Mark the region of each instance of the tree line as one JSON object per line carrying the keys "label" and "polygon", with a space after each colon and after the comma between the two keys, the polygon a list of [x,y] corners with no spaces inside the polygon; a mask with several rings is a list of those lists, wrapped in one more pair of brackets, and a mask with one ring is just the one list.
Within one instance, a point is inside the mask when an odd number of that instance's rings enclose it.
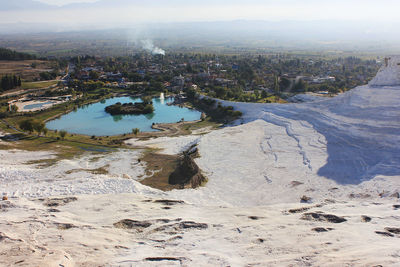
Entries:
{"label": "tree line", "polygon": [[21,86],[21,78],[16,76],[17,75],[6,75],[2,77],[0,81],[0,91],[4,91],[16,88],[17,87]]}
{"label": "tree line", "polygon": [[12,50],[4,48],[0,48],[0,60],[29,60],[36,59],[36,56],[27,53],[19,52]]}
{"label": "tree line", "polygon": [[[29,134],[31,134],[36,131],[38,134],[39,135],[44,134],[44,136],[47,136],[48,130],[45,126],[45,123],[38,120],[32,119],[25,119],[19,123],[19,128],[24,131],[29,132]],[[65,130],[57,131],[56,129],[55,133],[58,133],[62,140],[67,136],[67,132]],[[57,141],[59,138],[60,137],[57,137]]]}

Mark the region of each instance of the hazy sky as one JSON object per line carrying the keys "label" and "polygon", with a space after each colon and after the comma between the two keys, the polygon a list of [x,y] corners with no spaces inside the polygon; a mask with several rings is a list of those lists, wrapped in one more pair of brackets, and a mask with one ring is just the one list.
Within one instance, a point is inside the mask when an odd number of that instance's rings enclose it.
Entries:
{"label": "hazy sky", "polygon": [[[87,10],[84,12],[91,13],[98,12],[99,17],[108,14],[108,16],[119,21],[164,21],[210,20],[243,19],[272,20],[313,20],[328,19],[351,20],[394,21],[400,21],[400,17],[398,13],[400,9],[400,0],[241,0],[223,0],[205,1],[197,0],[175,1],[175,3],[183,3],[178,5],[169,7],[170,1],[166,0],[159,4],[155,5],[150,8],[133,6],[127,7],[128,1],[121,5],[116,4],[102,10]],[[39,0],[48,4],[63,5],[74,2],[96,2],[96,0]],[[149,0],[137,1],[131,0],[137,3],[142,2],[144,6],[148,6],[155,1]],[[88,14],[91,20],[97,17],[92,14]],[[67,21],[72,17],[69,13]],[[84,20],[81,16],[79,19]]]}
{"label": "hazy sky", "polygon": [[60,5],[58,6],[74,3],[86,3],[95,2],[98,0],[39,0],[37,1],[41,2],[54,5]]}
{"label": "hazy sky", "polygon": [[[107,0],[101,0],[101,4],[73,10],[64,8],[53,10],[26,10],[0,11],[0,24],[9,23],[35,23],[61,25],[66,28],[93,27],[97,28],[127,26],[137,23],[158,22],[216,21],[239,20],[250,20],[283,21],[287,20],[298,21],[323,20],[362,21],[372,24],[377,23],[382,24],[399,23],[400,0],[198,0],[163,0],[109,0],[106,5]],[[93,0],[37,0],[54,5],[63,5],[74,2],[97,2]],[[20,0],[12,0],[17,2]]]}

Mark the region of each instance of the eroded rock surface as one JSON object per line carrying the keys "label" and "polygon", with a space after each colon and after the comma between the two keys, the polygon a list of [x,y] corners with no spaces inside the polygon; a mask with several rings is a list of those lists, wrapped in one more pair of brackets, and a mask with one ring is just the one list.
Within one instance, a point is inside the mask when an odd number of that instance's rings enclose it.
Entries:
{"label": "eroded rock surface", "polygon": [[44,205],[48,206],[49,207],[54,207],[63,206],[71,202],[73,202],[79,200],[75,197],[65,197],[63,198],[49,198],[45,200],[44,201]]}
{"label": "eroded rock surface", "polygon": [[330,214],[326,214],[317,212],[312,212],[310,213],[306,213],[300,218],[304,220],[317,221],[323,221],[333,223],[340,223],[348,221],[345,218]]}

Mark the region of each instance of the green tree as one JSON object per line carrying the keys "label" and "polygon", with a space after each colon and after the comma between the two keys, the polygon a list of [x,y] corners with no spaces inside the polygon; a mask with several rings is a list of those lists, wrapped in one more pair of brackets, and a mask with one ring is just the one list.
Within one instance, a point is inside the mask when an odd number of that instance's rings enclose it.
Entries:
{"label": "green tree", "polygon": [[42,122],[37,121],[33,121],[33,127],[36,132],[40,135],[45,127],[45,124]]}
{"label": "green tree", "polygon": [[214,89],[215,92],[217,97],[222,99],[226,96],[227,92],[226,88],[220,86],[216,86]]}
{"label": "green tree", "polygon": [[18,87],[20,84],[20,78],[14,75],[6,75],[2,77],[0,81],[0,90],[4,91],[12,89]]}
{"label": "green tree", "polygon": [[307,83],[306,83],[301,79],[299,79],[295,84],[292,90],[292,91],[297,92],[303,92],[307,91]]}
{"label": "green tree", "polygon": [[89,75],[90,79],[96,80],[99,79],[99,73],[95,71],[93,71],[93,70],[89,72]]}
{"label": "green tree", "polygon": [[280,77],[280,79],[279,86],[281,90],[286,90],[290,89],[291,82],[288,78],[284,77]]}
{"label": "green tree", "polygon": [[76,97],[76,92],[73,88],[71,91],[71,95],[74,100]]}
{"label": "green tree", "polygon": [[34,131],[33,120],[31,119],[26,119],[22,121],[19,124],[19,128],[24,131],[29,131],[27,132],[32,133]]}
{"label": "green tree", "polygon": [[63,141],[65,137],[66,137],[67,133],[65,130],[61,130],[60,132],[59,130],[59,134],[62,139]]}
{"label": "green tree", "polygon": [[0,60],[26,60],[35,59],[36,57],[36,56],[25,53],[18,52],[4,48],[0,48]]}
{"label": "green tree", "polygon": [[267,98],[268,96],[268,94],[266,90],[262,90],[261,93],[261,97],[263,98]]}
{"label": "green tree", "polygon": [[149,114],[154,112],[154,108],[152,104],[147,104],[143,109],[143,113],[145,114]]}
{"label": "green tree", "polygon": [[151,103],[152,101],[151,97],[149,96],[142,96],[141,98],[144,104],[146,105]]}
{"label": "green tree", "polygon": [[189,99],[194,99],[196,96],[196,91],[192,88],[191,87],[186,90],[186,94]]}
{"label": "green tree", "polygon": [[143,79],[141,75],[137,73],[129,73],[128,76],[129,81],[134,82],[139,82],[143,81]]}
{"label": "green tree", "polygon": [[190,73],[194,73],[194,71],[191,65],[192,64],[187,64],[186,69],[187,72]]}
{"label": "green tree", "polygon": [[278,76],[275,76],[274,83],[274,89],[275,93],[279,93],[280,92],[280,88]]}
{"label": "green tree", "polygon": [[140,131],[140,129],[138,128],[134,128],[133,127],[132,132],[136,137]]}
{"label": "green tree", "polygon": [[328,86],[328,92],[331,94],[335,94],[339,93],[339,89],[333,86]]}
{"label": "green tree", "polygon": [[153,80],[151,81],[150,82],[150,90],[153,91],[157,91],[162,92],[164,90],[163,85],[162,83],[158,81]]}
{"label": "green tree", "polygon": [[18,106],[14,105],[11,105],[10,109],[11,113],[15,113],[18,112]]}

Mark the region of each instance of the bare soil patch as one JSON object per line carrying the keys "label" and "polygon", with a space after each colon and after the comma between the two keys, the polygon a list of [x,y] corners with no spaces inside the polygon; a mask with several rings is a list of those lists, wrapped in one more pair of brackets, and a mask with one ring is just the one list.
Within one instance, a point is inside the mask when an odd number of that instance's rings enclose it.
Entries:
{"label": "bare soil patch", "polygon": [[181,185],[173,185],[169,184],[169,177],[171,173],[175,171],[179,163],[179,156],[158,154],[153,152],[145,154],[141,160],[147,162],[146,175],[152,175],[148,177],[141,181],[141,183],[147,186],[165,191],[169,191],[175,189],[179,189]]}

